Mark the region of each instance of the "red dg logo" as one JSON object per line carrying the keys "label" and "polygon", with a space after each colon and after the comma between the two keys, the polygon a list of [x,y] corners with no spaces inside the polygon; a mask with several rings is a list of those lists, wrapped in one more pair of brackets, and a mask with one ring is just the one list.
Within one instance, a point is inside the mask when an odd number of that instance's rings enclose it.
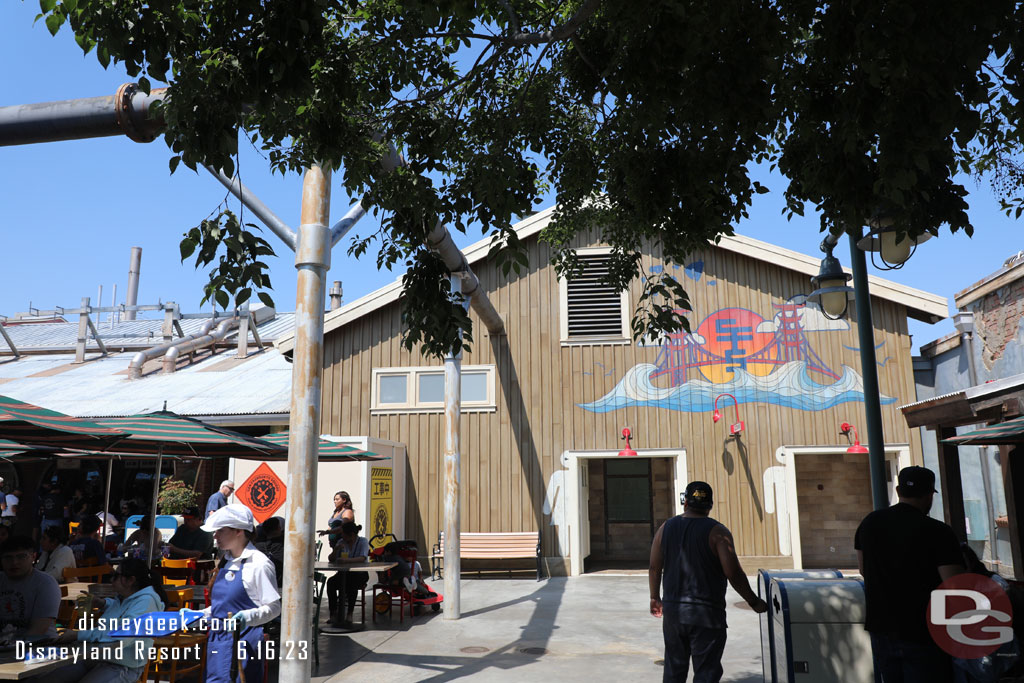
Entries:
{"label": "red dg logo", "polygon": [[927,615],[929,631],[937,644],[950,655],[965,659],[976,659],[993,653],[1003,644],[1013,639],[1011,602],[1005,591],[993,579],[977,574],[967,573],[952,577],[943,583],[931,593]]}

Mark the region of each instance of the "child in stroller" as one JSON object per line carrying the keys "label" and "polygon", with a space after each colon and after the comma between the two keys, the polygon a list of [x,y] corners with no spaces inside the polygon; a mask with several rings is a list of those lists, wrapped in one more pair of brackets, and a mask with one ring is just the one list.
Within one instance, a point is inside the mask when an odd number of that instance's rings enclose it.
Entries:
{"label": "child in stroller", "polygon": [[[382,575],[382,582],[387,588],[389,592],[402,591],[406,592],[409,600],[414,606],[430,604],[435,612],[439,610],[443,597],[437,593],[422,579],[421,566],[417,559],[418,547],[414,540],[399,540],[392,534],[374,536],[370,541],[371,551],[375,561],[396,562],[396,567]],[[393,540],[380,547],[373,547],[375,543],[385,539],[389,535]]]}

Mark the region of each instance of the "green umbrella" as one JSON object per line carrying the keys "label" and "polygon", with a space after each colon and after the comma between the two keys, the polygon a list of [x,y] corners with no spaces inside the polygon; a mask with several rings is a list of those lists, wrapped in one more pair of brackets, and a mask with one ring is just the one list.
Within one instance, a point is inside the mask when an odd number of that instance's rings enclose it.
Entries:
{"label": "green umbrella", "polygon": [[1024,443],[1024,417],[1020,417],[1006,421],[986,426],[967,433],[945,439],[941,442],[958,445],[1003,445]]}
{"label": "green umbrella", "polygon": [[126,435],[123,431],[98,424],[92,421],[73,417],[14,399],[6,396],[0,396],[0,439],[8,439],[22,443],[56,446],[64,446],[88,448],[103,447]]}
{"label": "green umbrella", "polygon": [[[364,461],[389,459],[388,457],[324,439],[320,439],[318,445],[318,459],[335,462],[346,461]],[[288,448],[289,431],[260,436],[261,440],[270,442]],[[287,460],[287,451],[283,454],[264,458],[268,460]],[[252,456],[242,456],[252,460]]]}

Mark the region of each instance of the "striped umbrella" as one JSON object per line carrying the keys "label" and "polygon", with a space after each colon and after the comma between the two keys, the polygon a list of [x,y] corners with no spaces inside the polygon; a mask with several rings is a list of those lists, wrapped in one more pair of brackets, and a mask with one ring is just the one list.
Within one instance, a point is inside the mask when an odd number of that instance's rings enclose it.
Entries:
{"label": "striped umbrella", "polygon": [[943,443],[959,445],[1003,445],[1024,443],[1024,417],[1019,417],[1014,419],[991,425],[963,434],[943,440]]}
{"label": "striped umbrella", "polygon": [[[335,462],[383,460],[389,457],[324,439],[320,439],[318,446],[318,456],[319,460]],[[260,439],[288,448],[289,432],[280,432],[261,436]],[[274,460],[287,460],[287,452],[282,455],[277,455],[259,459]]]}
{"label": "striped umbrella", "polygon": [[22,443],[85,448],[104,447],[126,435],[123,431],[96,423],[92,421],[74,417],[27,403],[5,396],[0,396],[0,438],[13,440]]}
{"label": "striped umbrella", "polygon": [[[277,453],[287,453],[287,448],[230,430],[213,426],[196,419],[179,415],[165,410],[147,414],[116,418],[107,418],[99,420],[102,426],[120,431],[125,435],[101,449],[89,448],[95,455],[114,458],[126,455],[150,455],[155,454],[157,458],[152,497],[155,506],[158,499],[162,460],[165,455],[194,457],[240,457],[256,455],[265,456]],[[155,523],[150,530],[148,562],[152,562],[153,544],[155,529]]]}

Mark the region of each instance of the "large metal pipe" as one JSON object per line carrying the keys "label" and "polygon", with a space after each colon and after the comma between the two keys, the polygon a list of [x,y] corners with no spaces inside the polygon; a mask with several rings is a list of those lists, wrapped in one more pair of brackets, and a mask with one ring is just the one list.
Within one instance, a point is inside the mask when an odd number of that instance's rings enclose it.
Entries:
{"label": "large metal pipe", "polygon": [[[132,247],[131,250],[127,292],[126,297],[126,305],[129,307],[137,306],[141,264],[142,247]],[[136,320],[136,311],[132,309],[128,309],[125,315],[125,320]]]}
{"label": "large metal pipe", "polygon": [[342,306],[343,300],[343,290],[341,281],[334,281],[329,292],[330,296],[330,310],[336,310]]}
{"label": "large metal pipe", "polygon": [[470,304],[479,316],[490,334],[495,335],[504,334],[504,327],[502,319],[480,286],[479,280],[470,267],[463,253],[455,244],[447,228],[439,221],[428,235],[426,245],[440,256],[450,272],[463,274],[461,291],[468,297]]}
{"label": "large metal pipe", "polygon": [[0,146],[19,145],[120,135],[124,135],[137,142],[149,142],[159,135],[164,126],[162,119],[149,117],[151,106],[165,97],[166,88],[154,88],[148,95],[141,91],[135,83],[128,83],[121,86],[114,95],[0,107]]}
{"label": "large metal pipe", "polygon": [[290,248],[294,251],[297,245],[297,237],[295,232],[244,185],[238,177],[230,178],[221,171],[216,170],[211,166],[206,166],[207,171],[220,182],[249,209],[276,235]]}
{"label": "large metal pipe", "polygon": [[[285,544],[281,642],[286,643],[309,643],[312,636],[311,616],[315,535],[315,507],[319,437],[321,425],[321,393],[322,389],[324,309],[327,272],[330,266],[331,236],[329,226],[330,170],[313,165],[306,172],[303,184],[302,206],[295,263],[298,273],[295,316],[295,345],[293,367],[287,485],[287,529]],[[309,681],[311,676],[311,659],[294,657],[281,659],[279,676],[281,681]]]}
{"label": "large metal pipe", "polygon": [[175,373],[179,356],[183,353],[187,353],[210,346],[224,339],[230,331],[238,327],[241,319],[236,316],[222,321],[215,330],[203,336],[190,340],[177,342],[166,351],[162,361],[162,373],[169,374]]}
{"label": "large metal pipe", "polygon": [[143,367],[147,361],[161,357],[171,348],[175,346],[204,336],[209,333],[218,322],[216,318],[212,318],[204,323],[199,332],[185,337],[149,348],[138,352],[133,358],[129,365],[129,379],[141,379]]}
{"label": "large metal pipe", "polygon": [[[444,583],[445,607],[443,616],[444,620],[455,620],[461,617],[461,564],[460,549],[461,511],[459,503],[461,474],[460,431],[461,403],[461,363],[462,355],[461,350],[457,353],[449,353],[444,360],[445,378],[445,429],[444,462]],[[463,284],[461,276],[453,274],[450,279],[451,291],[456,292]]]}

